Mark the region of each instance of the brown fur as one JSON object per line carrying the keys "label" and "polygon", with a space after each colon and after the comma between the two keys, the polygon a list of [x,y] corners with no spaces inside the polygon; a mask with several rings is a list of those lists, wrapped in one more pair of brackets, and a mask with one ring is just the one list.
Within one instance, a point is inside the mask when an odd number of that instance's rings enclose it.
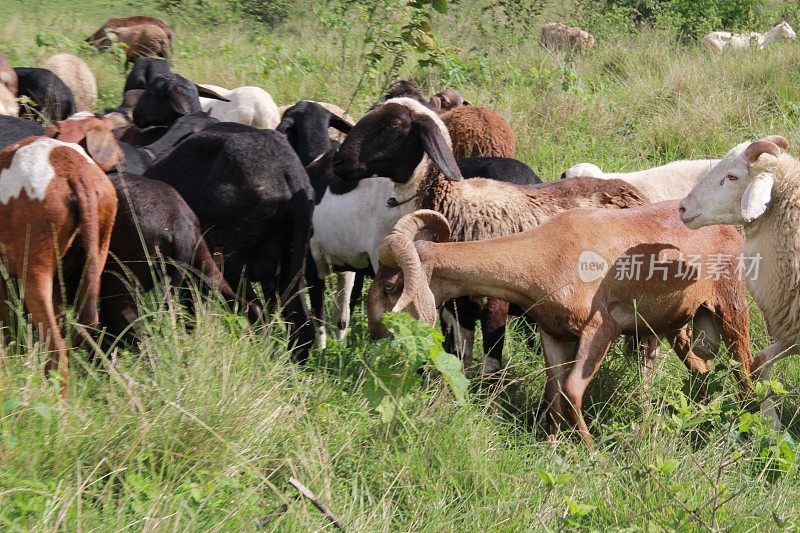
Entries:
{"label": "brown fur", "polygon": [[587,32],[576,27],[569,27],[561,23],[553,23],[546,23],[541,29],[540,40],[541,44],[546,48],[554,50],[560,50],[583,51],[593,48],[595,44],[595,40],[593,36]]}
{"label": "brown fur", "polygon": [[[459,296],[489,296],[518,304],[541,326],[548,378],[545,395],[555,422],[563,418],[577,423],[582,438],[591,446],[592,440],[581,414],[583,395],[611,344],[620,335],[651,331],[660,337],[678,337],[676,348],[681,356],[709,359],[717,353],[714,347],[691,351],[680,328],[694,319],[696,328],[701,326],[711,344],[720,337],[739,362],[742,386],[748,391],[751,360],[745,283],[731,272],[744,240],[732,226],[710,226],[694,231],[684,227],[678,215],[677,202],[665,202],[649,206],[625,210],[579,209],[560,214],[535,229],[509,236],[463,243],[409,242],[417,237],[406,235],[406,247],[395,231],[384,241],[379,272],[370,291],[369,320],[372,333],[382,335],[379,320],[382,313],[393,309],[400,298],[403,281],[420,289],[403,297],[410,304],[404,309],[431,322],[436,315],[431,306]],[[678,276],[682,258],[697,254],[705,265],[717,253],[733,257],[721,279],[709,278],[705,270],[687,280]],[[594,251],[611,267],[594,281],[582,282],[577,269],[578,259],[583,251]],[[617,279],[617,268],[625,255],[643,254],[642,275],[634,279]],[[660,273],[647,280],[652,256],[668,266],[665,280]],[[403,276],[398,273],[407,258]]]}
{"label": "brown fur", "polygon": [[[171,43],[168,33],[160,27],[148,24],[134,26],[113,28],[108,29],[116,34],[120,42],[127,45],[125,50],[127,61],[131,62],[138,57],[150,57],[154,56],[166,58],[171,57]],[[101,51],[110,48],[111,40],[106,33],[101,38],[90,42]]]}
{"label": "brown fur", "polygon": [[113,122],[102,118],[88,117],[80,120],[65,120],[54,123],[45,130],[45,135],[62,141],[80,144],[102,169],[107,172],[119,165],[125,165],[125,156],[117,141],[113,131],[114,126]]}
{"label": "brown fur", "polygon": [[3,53],[0,53],[0,84],[3,84],[15,97],[18,96],[18,78],[16,73],[6,57]]}
{"label": "brown fur", "polygon": [[158,27],[166,33],[171,43],[173,35],[171,28],[162,20],[154,17],[144,16],[133,16],[127,17],[110,18],[95,32],[86,41],[94,45],[94,41],[100,41],[106,34],[108,29],[114,30],[119,28],[123,28],[142,25],[153,25]]}
{"label": "brown fur", "polygon": [[[0,227],[0,246],[3,263],[11,277],[24,285],[26,307],[44,342],[50,339],[55,356],[45,366],[46,372],[57,367],[60,375],[62,396],[66,396],[66,385],[68,377],[68,356],[66,347],[57,322],[57,305],[54,301],[58,294],[52,289],[59,262],[72,245],[77,234],[86,253],[86,266],[85,279],[78,294],[78,321],[83,324],[96,324],[98,320],[98,301],[100,278],[107,256],[117,205],[116,193],[110,181],[100,169],[69,147],[55,147],[50,154],[50,163],[57,173],[50,183],[43,201],[29,199],[24,192],[17,198],[0,205],[0,219],[5,221]],[[24,146],[37,141],[41,137],[28,137],[0,151],[0,169],[8,168],[17,150]],[[0,301],[5,301],[5,296],[0,293]],[[75,217],[74,203],[78,203]]]}
{"label": "brown fur", "polygon": [[515,136],[509,125],[503,117],[488,108],[472,106],[460,106],[442,114],[441,118],[450,133],[453,152],[457,159],[468,157],[513,157],[515,152],[516,144]]}

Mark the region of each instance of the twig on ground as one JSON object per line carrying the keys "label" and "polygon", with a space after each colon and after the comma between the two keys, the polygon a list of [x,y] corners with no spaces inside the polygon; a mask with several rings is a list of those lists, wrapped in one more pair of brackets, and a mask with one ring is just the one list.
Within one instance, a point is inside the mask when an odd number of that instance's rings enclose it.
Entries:
{"label": "twig on ground", "polygon": [[333,514],[325,504],[319,500],[315,494],[298,480],[295,478],[290,478],[288,482],[299,491],[301,495],[308,499],[339,529],[344,529],[342,521],[334,514]]}

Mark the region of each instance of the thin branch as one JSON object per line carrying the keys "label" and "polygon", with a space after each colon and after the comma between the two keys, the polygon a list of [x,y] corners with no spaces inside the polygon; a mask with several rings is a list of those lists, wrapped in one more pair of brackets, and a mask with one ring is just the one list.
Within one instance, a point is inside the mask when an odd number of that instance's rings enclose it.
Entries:
{"label": "thin branch", "polygon": [[308,499],[339,529],[344,529],[342,521],[334,514],[330,510],[323,502],[321,502],[315,494],[298,480],[293,477],[289,479],[289,483],[297,489],[303,497]]}

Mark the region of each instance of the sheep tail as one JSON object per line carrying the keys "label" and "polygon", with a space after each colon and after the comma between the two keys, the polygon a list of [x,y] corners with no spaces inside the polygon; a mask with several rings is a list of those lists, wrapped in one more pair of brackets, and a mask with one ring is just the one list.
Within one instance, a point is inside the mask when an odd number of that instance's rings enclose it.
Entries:
{"label": "sheep tail", "polygon": [[100,277],[103,267],[100,250],[100,227],[98,213],[98,194],[90,184],[90,180],[79,172],[69,172],[68,177],[68,185],[77,199],[78,211],[78,234],[86,253],[86,258],[84,278],[79,293],[78,321],[82,324],[95,324],[99,323],[98,306],[100,283]]}

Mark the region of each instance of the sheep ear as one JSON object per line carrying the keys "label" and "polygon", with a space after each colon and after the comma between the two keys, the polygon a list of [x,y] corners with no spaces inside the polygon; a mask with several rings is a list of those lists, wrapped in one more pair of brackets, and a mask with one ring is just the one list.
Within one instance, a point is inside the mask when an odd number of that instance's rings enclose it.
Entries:
{"label": "sheep ear", "polygon": [[747,222],[751,222],[763,214],[766,210],[771,198],[771,192],[774,182],[774,176],[770,173],[761,173],[754,178],[745,190],[741,200],[741,217]]}
{"label": "sheep ear", "polygon": [[280,133],[286,134],[287,131],[293,126],[295,121],[293,117],[288,116],[284,116],[276,127],[275,130]]}
{"label": "sheep ear", "polygon": [[192,106],[192,100],[190,96],[177,88],[173,88],[169,93],[169,98],[170,104],[175,112],[184,115],[191,114],[194,110]]}
{"label": "sheep ear", "polygon": [[230,100],[214,91],[206,88],[200,85],[196,85],[198,92],[199,96],[218,100],[222,101],[229,102]]}
{"label": "sheep ear", "polygon": [[434,163],[448,180],[453,181],[459,181],[464,180],[462,176],[452,152],[441,133],[438,126],[433,119],[425,115],[419,115],[414,120],[414,125],[417,129],[424,149]]}
{"label": "sheep ear", "polygon": [[335,129],[347,135],[352,129],[353,125],[337,115],[332,113],[330,118],[329,125]]}
{"label": "sheep ear", "polygon": [[86,132],[86,148],[93,160],[105,171],[113,169],[116,165],[125,163],[125,157],[116,139],[110,130],[102,128],[92,128]]}
{"label": "sheep ear", "polygon": [[430,103],[435,111],[440,112],[442,111],[442,99],[438,96],[435,95],[430,98]]}

